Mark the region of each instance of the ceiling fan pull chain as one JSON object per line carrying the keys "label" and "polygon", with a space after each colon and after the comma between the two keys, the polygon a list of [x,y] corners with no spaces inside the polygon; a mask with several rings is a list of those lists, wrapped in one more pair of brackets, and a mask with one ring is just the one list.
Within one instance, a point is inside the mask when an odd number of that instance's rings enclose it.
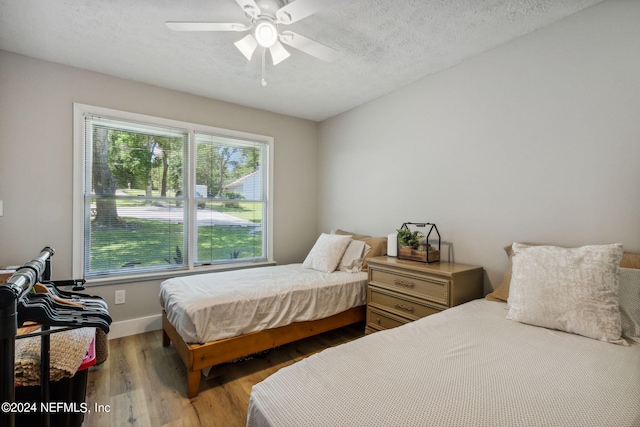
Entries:
{"label": "ceiling fan pull chain", "polygon": [[263,87],[267,86],[267,83],[265,79],[265,62],[266,52],[266,48],[263,48],[262,51],[262,82],[261,82]]}

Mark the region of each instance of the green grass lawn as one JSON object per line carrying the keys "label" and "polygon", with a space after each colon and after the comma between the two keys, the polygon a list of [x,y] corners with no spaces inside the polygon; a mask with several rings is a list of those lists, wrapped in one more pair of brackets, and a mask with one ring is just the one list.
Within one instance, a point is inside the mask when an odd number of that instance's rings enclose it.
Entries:
{"label": "green grass lawn", "polygon": [[[91,230],[91,271],[117,270],[128,264],[132,268],[165,266],[176,262],[176,245],[184,257],[183,244],[183,225],[166,222],[128,218],[125,224],[118,229],[100,230]],[[253,231],[253,227],[206,226],[198,228],[198,262],[205,262],[227,260],[236,258],[243,259],[259,258],[262,254],[262,232]]]}
{"label": "green grass lawn", "polygon": [[218,202],[216,203],[211,203],[213,209],[217,211],[225,213],[256,223],[262,223],[262,204],[249,202],[240,202],[222,203]]}
{"label": "green grass lawn", "polygon": [[[177,246],[186,263],[186,254],[183,248],[184,236],[183,225],[169,222],[127,217],[121,218],[118,226],[109,228],[91,227],[91,242],[90,271],[106,271],[121,270],[126,264],[130,268],[164,266],[175,263],[179,256],[176,252]],[[247,259],[260,258],[262,254],[262,233],[252,227],[228,226],[199,226],[197,230],[198,238],[198,251],[196,263],[201,262],[205,263],[235,259]],[[262,224],[262,204],[253,202],[215,200],[205,202],[204,209],[210,209],[240,218],[256,224]],[[160,196],[158,191],[152,191],[152,198],[146,198],[144,190],[124,189],[125,194],[132,197],[117,197],[117,207],[132,207],[149,205],[166,206],[175,206],[175,200],[165,198]],[[175,194],[169,193],[170,198]]]}

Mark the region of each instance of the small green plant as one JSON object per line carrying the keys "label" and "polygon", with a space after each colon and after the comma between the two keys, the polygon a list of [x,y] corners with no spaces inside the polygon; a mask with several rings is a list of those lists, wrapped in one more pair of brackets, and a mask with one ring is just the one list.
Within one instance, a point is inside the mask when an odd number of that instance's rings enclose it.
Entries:
{"label": "small green plant", "polygon": [[[223,194],[224,199],[225,198],[230,199],[239,199],[237,200],[245,199],[244,195],[241,193],[228,191]],[[227,208],[239,208],[240,206],[239,202],[230,202],[228,201],[223,203],[224,207]]]}
{"label": "small green plant", "polygon": [[420,238],[424,237],[423,233],[419,231],[412,231],[407,228],[402,228],[397,230],[398,236],[398,242],[400,247],[408,246],[417,249],[418,247]]}

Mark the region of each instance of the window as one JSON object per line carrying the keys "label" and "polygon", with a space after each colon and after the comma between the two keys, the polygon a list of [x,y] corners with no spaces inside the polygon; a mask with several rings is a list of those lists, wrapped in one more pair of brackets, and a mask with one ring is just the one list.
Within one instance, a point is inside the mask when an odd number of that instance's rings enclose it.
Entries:
{"label": "window", "polygon": [[268,260],[270,252],[269,160],[272,146],[272,138],[76,104],[74,108],[74,168],[74,275],[91,278],[119,275],[134,276],[208,268],[215,266]]}

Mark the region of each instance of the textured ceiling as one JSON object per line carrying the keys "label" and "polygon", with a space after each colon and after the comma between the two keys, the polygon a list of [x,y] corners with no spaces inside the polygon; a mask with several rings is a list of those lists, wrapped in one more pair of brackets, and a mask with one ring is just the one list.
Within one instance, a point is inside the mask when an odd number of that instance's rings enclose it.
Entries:
{"label": "textured ceiling", "polygon": [[208,97],[294,116],[320,121],[350,109],[507,42],[602,1],[590,0],[345,0],[291,25],[286,28],[339,50],[341,55],[334,63],[326,63],[289,47],[291,57],[274,67],[269,61],[266,67],[267,86],[262,88],[260,54],[249,63],[232,43],[245,35],[238,32],[173,32],[164,25],[165,21],[249,22],[235,0],[0,0],[0,49],[63,64]]}

